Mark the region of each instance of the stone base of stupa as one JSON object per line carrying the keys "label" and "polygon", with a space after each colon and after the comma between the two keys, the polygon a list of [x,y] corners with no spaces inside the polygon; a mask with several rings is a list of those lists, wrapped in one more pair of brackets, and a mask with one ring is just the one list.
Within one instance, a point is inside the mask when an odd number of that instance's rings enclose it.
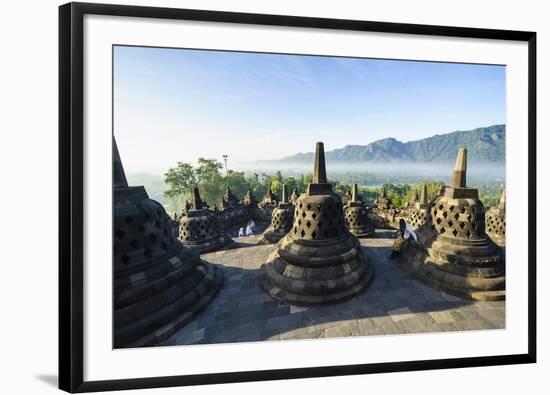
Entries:
{"label": "stone base of stupa", "polygon": [[350,299],[358,295],[365,290],[373,278],[374,274],[374,267],[369,262],[357,239],[347,234],[329,241],[303,240],[293,240],[290,234],[279,242],[276,249],[261,268],[259,280],[259,286],[274,299],[291,305],[312,306],[339,303]]}
{"label": "stone base of stupa", "polygon": [[374,234],[375,230],[374,224],[369,217],[368,210],[358,203],[354,202],[350,202],[348,206],[344,210],[344,214],[347,228],[355,237],[360,238],[368,237]]}
{"label": "stone base of stupa", "polygon": [[154,346],[162,342],[190,321],[203,309],[208,305],[220,289],[222,282],[222,273],[220,269],[201,260],[196,252],[182,247],[179,243],[172,251],[155,258],[148,265],[151,269],[126,277],[129,281],[123,284],[120,280],[116,285],[121,289],[115,290],[114,333],[114,348],[124,348],[150,346]]}
{"label": "stone base of stupa", "polygon": [[263,233],[263,234],[261,239],[257,243],[258,245],[262,245],[278,243],[288,232],[282,231],[272,231],[268,229]]}
{"label": "stone base of stupa", "polygon": [[227,235],[221,235],[207,240],[199,241],[195,241],[185,242],[184,246],[200,253],[205,253],[212,252],[224,249],[231,246],[233,242],[232,238]]}
{"label": "stone base of stupa", "polygon": [[454,245],[447,241],[441,242],[430,229],[429,225],[425,225],[416,230],[421,246],[411,240],[402,251],[397,260],[403,269],[411,273],[428,286],[462,298],[487,301],[505,299],[505,267],[503,254],[497,246],[489,239],[465,242],[458,239]]}
{"label": "stone base of stupa", "polygon": [[374,225],[366,225],[364,226],[354,227],[350,227],[348,228],[351,234],[352,233],[355,237],[359,238],[363,238],[372,236],[375,232],[375,228]]}

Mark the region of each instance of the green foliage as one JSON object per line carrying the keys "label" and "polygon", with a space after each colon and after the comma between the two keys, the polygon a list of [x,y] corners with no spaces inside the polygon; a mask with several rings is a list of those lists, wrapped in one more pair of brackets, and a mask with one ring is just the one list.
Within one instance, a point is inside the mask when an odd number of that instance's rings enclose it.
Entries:
{"label": "green foliage", "polygon": [[171,198],[176,198],[191,191],[193,187],[197,184],[196,173],[192,166],[188,163],[178,162],[174,168],[170,168],[166,174],[165,172],[165,183],[170,187],[165,193],[166,197]]}
{"label": "green foliage", "polygon": [[486,210],[490,208],[498,206],[501,196],[503,188],[503,185],[498,184],[483,184],[474,186],[478,189],[479,197],[483,204]]}
{"label": "green foliage", "polygon": [[403,204],[408,201],[412,201],[416,191],[418,194],[418,196],[420,199],[423,186],[427,184],[428,201],[431,201],[437,197],[439,193],[441,187],[446,184],[442,181],[432,181],[427,180],[417,183],[412,186],[410,190],[405,196],[402,202]]}
{"label": "green foliage", "polygon": [[[157,180],[143,179],[144,175],[130,183],[135,185],[143,184],[147,186],[150,196],[164,204],[168,213],[172,215],[176,212],[181,212],[194,187],[198,185],[203,199],[212,207],[219,204],[227,186],[241,200],[248,189],[260,200],[267,192],[270,186],[275,194],[280,197],[283,184],[287,184],[289,195],[296,186],[301,194],[305,191],[307,186],[312,180],[312,173],[299,176],[284,176],[279,170],[274,174],[249,174],[228,170],[227,175],[222,174],[222,164],[214,159],[200,158],[196,166],[187,163],[179,162],[165,174],[164,181],[168,188],[162,197],[160,190],[162,184]],[[413,184],[385,183],[379,187],[364,187],[365,183],[357,182],[353,176],[329,180],[336,194],[342,196],[356,182],[359,186],[359,193],[366,205],[371,205],[380,193],[381,189],[385,188],[388,197],[396,208],[401,208],[408,201],[412,201],[415,191],[420,197],[423,184],[428,186],[428,200],[433,200],[438,194],[443,182],[434,180],[426,180]],[[487,183],[478,185],[470,185],[478,189],[480,198],[486,208],[497,206],[502,192],[502,185],[498,183]]]}

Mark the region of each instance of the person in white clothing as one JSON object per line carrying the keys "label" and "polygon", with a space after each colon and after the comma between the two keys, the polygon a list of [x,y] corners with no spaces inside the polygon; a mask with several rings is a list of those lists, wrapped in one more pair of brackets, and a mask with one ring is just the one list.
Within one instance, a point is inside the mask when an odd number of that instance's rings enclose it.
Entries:
{"label": "person in white clothing", "polygon": [[408,243],[411,237],[413,238],[415,242],[418,242],[418,238],[416,233],[410,224],[407,223],[404,219],[400,219],[399,224],[399,229],[397,233],[397,237],[392,247],[392,251],[389,257],[391,260],[398,256]]}

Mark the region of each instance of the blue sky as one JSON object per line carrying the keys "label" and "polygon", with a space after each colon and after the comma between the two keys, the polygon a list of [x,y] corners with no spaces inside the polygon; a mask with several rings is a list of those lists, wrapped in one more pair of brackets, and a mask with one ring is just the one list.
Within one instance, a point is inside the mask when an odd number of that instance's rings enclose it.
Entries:
{"label": "blue sky", "polygon": [[505,123],[505,67],[499,66],[287,55],[116,46],[114,53],[114,131],[127,172],[163,173],[178,161],[193,162],[199,157],[221,159],[225,153],[236,169],[243,162],[265,159],[276,159],[299,152],[313,151],[315,141],[324,141],[327,150],[354,144],[363,145],[385,137],[394,137],[402,141],[415,140],[437,134]]}

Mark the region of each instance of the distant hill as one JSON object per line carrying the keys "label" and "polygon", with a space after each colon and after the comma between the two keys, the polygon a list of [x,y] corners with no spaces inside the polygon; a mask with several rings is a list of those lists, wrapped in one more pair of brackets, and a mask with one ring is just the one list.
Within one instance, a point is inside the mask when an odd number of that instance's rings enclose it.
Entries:
{"label": "distant hill", "polygon": [[[472,161],[493,162],[505,162],[505,125],[495,125],[489,127],[479,128],[467,131],[457,131],[446,134],[437,135],[419,140],[404,143],[392,138],[387,138],[365,145],[348,145],[343,148],[327,151],[325,155],[327,160],[333,162],[391,162],[395,161],[420,162],[446,162],[453,161],[456,157],[457,148],[464,147],[468,149],[468,159]],[[312,151],[307,153],[299,153],[282,159],[279,161],[292,162],[311,162],[314,155]]]}

